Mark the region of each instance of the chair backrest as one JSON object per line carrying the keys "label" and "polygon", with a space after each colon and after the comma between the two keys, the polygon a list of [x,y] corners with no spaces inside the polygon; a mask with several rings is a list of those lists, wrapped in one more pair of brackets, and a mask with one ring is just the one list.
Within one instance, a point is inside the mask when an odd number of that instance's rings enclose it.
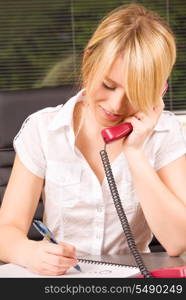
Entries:
{"label": "chair backrest", "polygon": [[[72,96],[76,93],[78,89],[74,86],[68,86],[50,87],[44,88],[23,90],[5,91],[0,91],[0,206],[5,190],[6,186],[8,182],[12,167],[14,159],[15,153],[13,147],[13,139],[19,130],[23,122],[30,114],[39,110],[46,107],[53,106],[64,103]],[[38,207],[36,211],[35,218],[42,220],[43,209],[43,205],[41,199],[40,199]],[[37,240],[41,238],[33,226],[31,226],[28,236],[33,239]]]}

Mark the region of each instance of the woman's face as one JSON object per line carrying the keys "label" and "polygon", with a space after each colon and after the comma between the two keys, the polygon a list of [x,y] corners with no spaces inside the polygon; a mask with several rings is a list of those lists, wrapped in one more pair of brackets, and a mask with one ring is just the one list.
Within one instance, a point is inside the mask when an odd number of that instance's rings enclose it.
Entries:
{"label": "woman's face", "polygon": [[133,107],[129,102],[125,94],[125,88],[122,83],[122,77],[123,77],[121,68],[122,62],[120,56],[115,62],[112,67],[109,73],[90,95],[89,103],[89,107],[99,125],[106,127],[113,126],[124,122],[125,118],[131,116],[136,113],[138,109]]}

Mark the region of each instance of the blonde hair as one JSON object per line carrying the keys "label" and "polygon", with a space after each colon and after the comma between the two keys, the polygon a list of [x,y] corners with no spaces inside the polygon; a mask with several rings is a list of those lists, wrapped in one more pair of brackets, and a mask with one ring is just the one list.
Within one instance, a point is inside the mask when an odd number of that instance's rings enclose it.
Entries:
{"label": "blonde hair", "polygon": [[126,7],[122,5],[108,14],[102,21],[86,46],[84,52],[82,64],[82,81],[89,96],[98,83],[102,81],[109,71],[117,57],[121,56],[123,64],[121,66],[123,74],[123,83],[126,95],[130,103],[144,111],[156,104],[160,101],[160,97],[176,59],[176,47],[174,34],[164,20],[161,19],[159,15],[151,11],[140,5],[130,5]]}

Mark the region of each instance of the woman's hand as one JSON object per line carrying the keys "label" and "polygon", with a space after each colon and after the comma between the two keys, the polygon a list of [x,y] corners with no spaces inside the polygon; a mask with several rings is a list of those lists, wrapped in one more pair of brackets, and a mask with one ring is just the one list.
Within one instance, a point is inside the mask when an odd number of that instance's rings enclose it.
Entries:
{"label": "woman's hand", "polygon": [[70,245],[63,242],[56,244],[42,240],[44,241],[29,241],[25,250],[28,254],[26,260],[25,267],[31,271],[40,275],[53,276],[57,276],[65,274],[68,269],[76,265],[77,263],[76,255],[76,251],[74,247]]}
{"label": "woman's hand", "polygon": [[126,150],[131,149],[141,150],[146,139],[152,132],[157,123],[160,116],[162,112],[164,107],[164,103],[162,99],[161,100],[160,104],[155,107],[151,108],[147,113],[139,112],[135,113],[132,117],[125,118],[125,122],[129,122],[133,125],[133,130],[130,134],[125,140],[124,138],[124,151],[128,151]]}

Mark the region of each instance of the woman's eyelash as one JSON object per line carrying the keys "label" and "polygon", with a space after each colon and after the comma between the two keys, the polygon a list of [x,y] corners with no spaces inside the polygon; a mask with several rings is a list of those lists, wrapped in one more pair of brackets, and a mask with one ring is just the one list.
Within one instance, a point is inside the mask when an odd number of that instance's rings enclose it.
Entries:
{"label": "woman's eyelash", "polygon": [[103,81],[103,87],[110,90],[115,90],[115,87],[111,87],[107,86]]}

